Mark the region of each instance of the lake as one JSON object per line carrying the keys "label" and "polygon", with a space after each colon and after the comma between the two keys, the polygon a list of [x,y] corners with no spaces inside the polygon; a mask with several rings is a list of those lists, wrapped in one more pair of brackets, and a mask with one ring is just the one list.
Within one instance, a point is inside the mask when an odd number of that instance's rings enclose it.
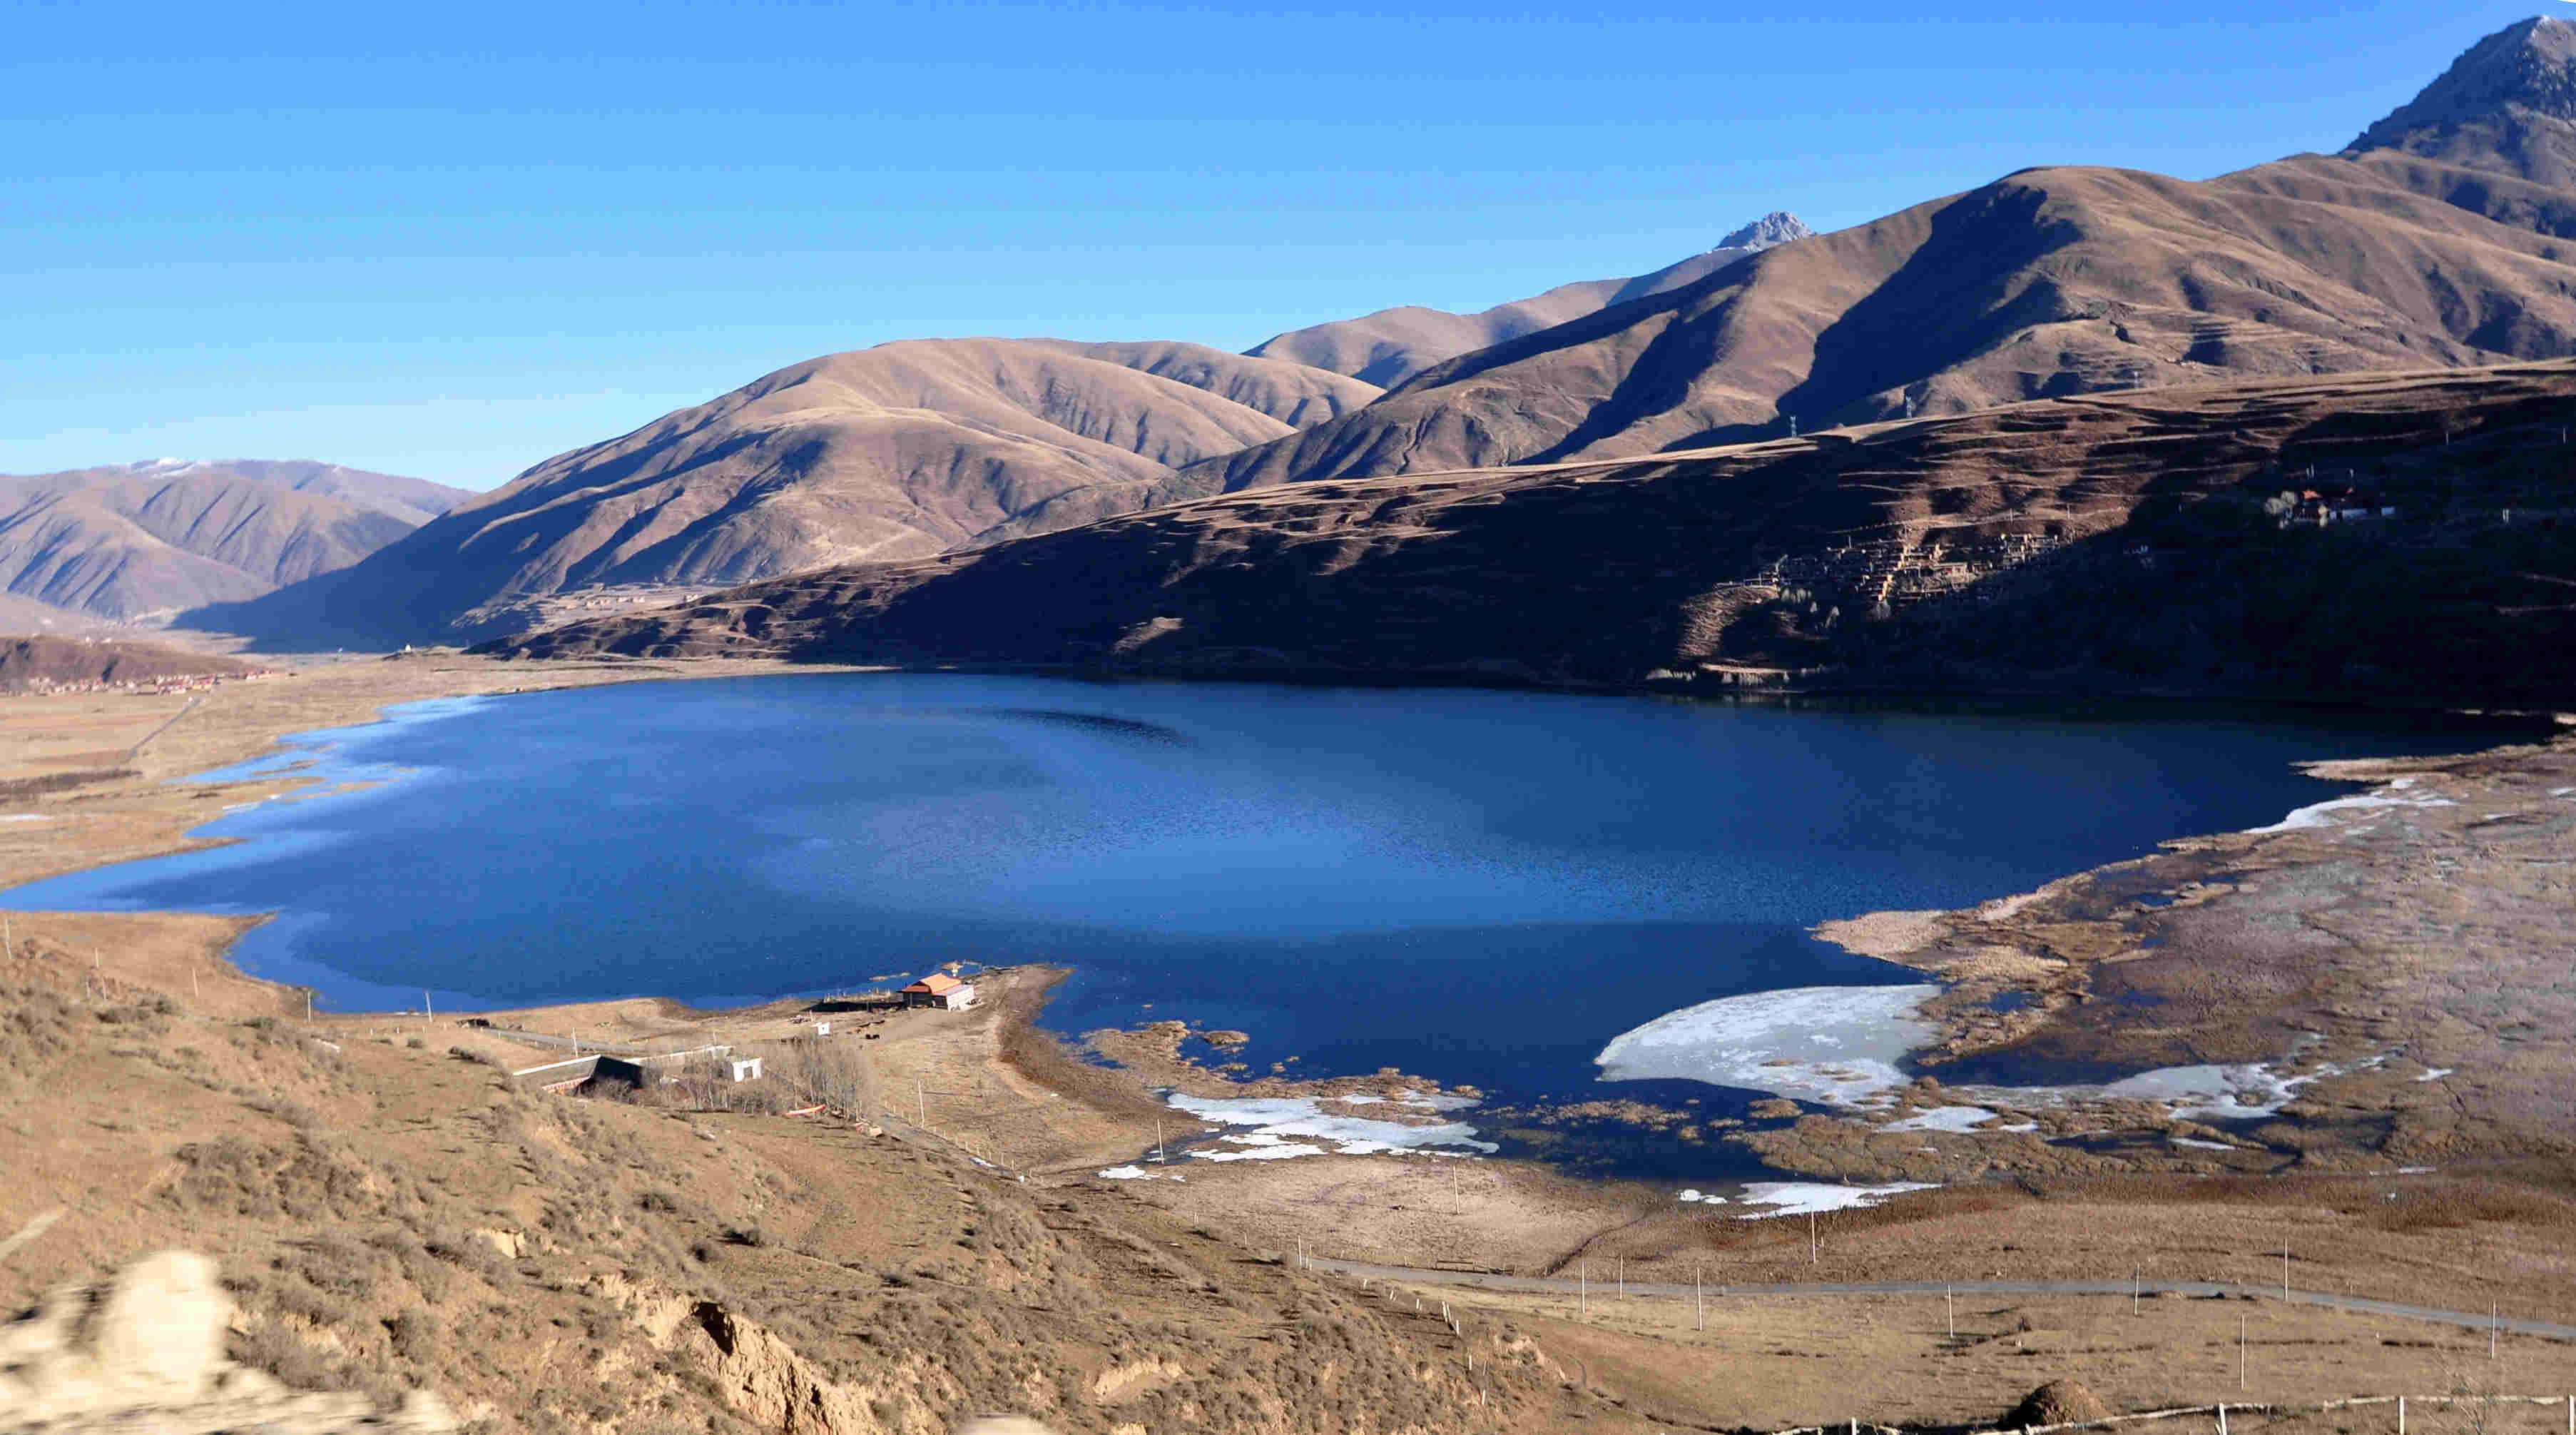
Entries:
{"label": "lake", "polygon": [[1654,1092],[1595,1084],[1603,1043],[1663,1013],[1726,995],[1808,985],[1910,982],[1913,974],[1814,942],[1808,924],[1876,909],[1962,906],[2150,850],[2160,838],[2261,824],[2347,789],[2294,772],[2298,759],[2457,748],[2463,739],[2201,713],[2065,715],[1785,709],[1530,693],[1088,681],[946,674],[816,675],[622,685],[411,705],[378,724],[298,737],[298,751],[212,776],[242,776],[305,760],[325,779],[378,781],[366,790],[234,810],[201,831],[238,844],[43,881],[5,894],[11,907],[276,912],[235,953],[253,974],[315,986],[327,1009],[415,1008],[427,988],[443,1012],[650,993],[711,1005],[880,985],[955,961],[1076,966],[1044,1020],[1061,1031],[1180,1016],[1253,1034],[1243,1059],[1309,1076],[1399,1069],[1512,1099]]}

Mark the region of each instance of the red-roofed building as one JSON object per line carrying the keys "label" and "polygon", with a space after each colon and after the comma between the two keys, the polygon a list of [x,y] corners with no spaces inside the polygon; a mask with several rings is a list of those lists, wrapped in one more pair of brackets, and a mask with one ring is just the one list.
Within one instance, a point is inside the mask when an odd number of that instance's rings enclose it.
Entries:
{"label": "red-roofed building", "polygon": [[907,1008],[924,1007],[963,1010],[974,1005],[976,994],[975,985],[945,974],[936,974],[902,988],[900,994]]}

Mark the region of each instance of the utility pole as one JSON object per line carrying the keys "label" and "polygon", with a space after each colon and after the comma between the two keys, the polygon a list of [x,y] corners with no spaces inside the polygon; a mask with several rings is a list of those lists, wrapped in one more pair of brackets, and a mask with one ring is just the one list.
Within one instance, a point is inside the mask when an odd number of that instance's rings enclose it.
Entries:
{"label": "utility pole", "polygon": [[1819,1260],[1819,1250],[1817,1232],[1817,1214],[1811,1210],[1810,1214],[1810,1241],[1811,1265],[1817,1264]]}
{"label": "utility pole", "polygon": [[430,992],[425,988],[424,993],[424,1004],[425,1026],[434,1026],[434,1009]]}
{"label": "utility pole", "polygon": [[1954,1341],[1956,1337],[1955,1314],[1955,1293],[1953,1287],[1945,1284],[1945,1305],[1947,1309],[1948,1331],[1949,1338]]}
{"label": "utility pole", "polygon": [[921,1080],[917,1077],[916,1082],[917,1116],[917,1125],[926,1130],[926,1097]]}

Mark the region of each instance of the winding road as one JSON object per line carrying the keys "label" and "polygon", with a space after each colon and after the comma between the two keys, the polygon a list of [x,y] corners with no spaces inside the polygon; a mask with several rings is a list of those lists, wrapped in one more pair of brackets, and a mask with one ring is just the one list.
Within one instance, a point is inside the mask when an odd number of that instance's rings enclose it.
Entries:
{"label": "winding road", "polygon": [[[2227,1283],[2158,1281],[2135,1283],[2135,1291],[2189,1296],[2265,1298],[2295,1304],[2565,1340],[2576,1340],[2576,1326],[2452,1311],[2326,1293]],[[2100,1294],[2131,1295],[2134,1283],[2118,1281],[1980,1281],[1714,1285],[1704,1288],[1709,1296],[1784,1295]],[[1311,1257],[1305,1261],[1307,1268],[1391,1281],[1526,1293],[1574,1294],[1584,1285],[1574,1278],[1520,1276],[1388,1266]],[[1694,1286],[1630,1281],[1624,1287],[1627,1294],[1692,1299]],[[1589,1285],[1596,1293],[1609,1288],[1596,1280]]]}

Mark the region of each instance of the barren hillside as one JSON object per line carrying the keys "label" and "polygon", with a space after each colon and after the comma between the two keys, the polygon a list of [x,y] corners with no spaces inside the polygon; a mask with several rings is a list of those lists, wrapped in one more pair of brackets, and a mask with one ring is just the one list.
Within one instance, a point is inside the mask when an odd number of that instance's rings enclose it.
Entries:
{"label": "barren hillside", "polygon": [[2567,701],[2576,691],[2576,504],[2563,425],[2576,410],[2576,362],[2317,379],[2042,401],[1822,435],[1632,460],[1457,472],[1259,489],[919,563],[847,567],[743,588],[688,607],[568,626],[497,648],[521,655],[755,653],[856,661],[1072,664],[1200,673],[1353,674],[1607,684],[1777,682],[2261,693],[2424,701]]}
{"label": "barren hillside", "polygon": [[1100,345],[977,339],[905,342],[803,362],[608,442],[560,455],[441,518],[365,565],[261,602],[217,607],[189,616],[193,625],[328,642],[389,642],[473,632],[484,619],[473,610],[558,591],[612,584],[720,584],[858,560],[911,558],[1063,527],[1200,492],[1177,468],[1293,431],[1274,411],[1308,419],[1353,408],[1373,391],[1349,379],[1183,345]]}

